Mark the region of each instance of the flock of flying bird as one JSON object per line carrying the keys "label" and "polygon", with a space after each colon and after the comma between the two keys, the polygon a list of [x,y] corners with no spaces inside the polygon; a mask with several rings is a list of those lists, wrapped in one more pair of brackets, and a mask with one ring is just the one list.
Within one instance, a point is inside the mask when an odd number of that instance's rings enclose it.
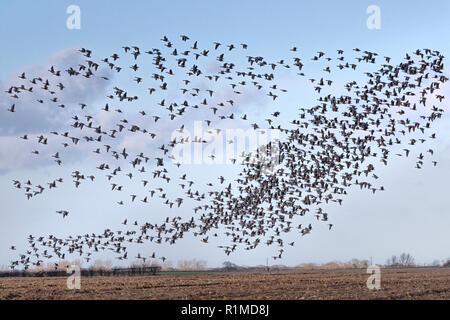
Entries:
{"label": "flock of flying bird", "polygon": [[[94,183],[100,175],[104,176],[112,191],[123,197],[116,205],[139,201],[145,204],[161,201],[170,208],[182,207],[187,200],[195,202],[192,218],[168,217],[160,223],[130,223],[127,218],[121,223],[134,229],[78,235],[60,238],[53,235],[28,237],[30,248],[11,264],[11,268],[40,266],[45,260],[66,259],[67,254],[77,254],[89,262],[93,253],[109,250],[120,260],[128,259],[128,246],[149,242],[174,244],[190,231],[206,243],[222,229],[230,242],[219,246],[228,255],[241,246],[246,250],[254,249],[259,245],[279,245],[273,259],[281,259],[285,245],[293,246],[294,242],[285,242],[283,234],[293,232],[303,236],[311,232],[312,223],[294,225],[294,219],[307,214],[334,227],[323,207],[330,203],[342,204],[348,189],[353,185],[374,192],[385,189],[375,184],[377,164],[386,165],[391,156],[411,157],[415,147],[437,137],[430,131],[432,122],[441,117],[444,110],[430,103],[440,104],[445,97],[438,92],[442,84],[448,80],[442,73],[444,57],[437,51],[422,49],[406,55],[400,64],[392,65],[391,58],[354,48],[348,58],[341,49],[330,55],[320,51],[311,58],[302,60],[296,47],[290,49],[291,58],[273,62],[259,56],[246,55],[247,44],[227,45],[216,42],[209,48],[201,49],[198,43],[183,34],[178,42],[162,37],[163,48],[145,51],[137,46],[124,46],[122,51],[98,61],[93,58],[91,49],[78,49],[85,62],[62,71],[51,65],[46,75],[19,74],[20,83],[9,88],[6,92],[15,102],[7,110],[14,114],[24,111],[26,102],[20,103],[25,95],[39,95],[33,102],[76,113],[71,118],[71,127],[35,136],[26,134],[19,138],[27,141],[35,138],[41,149],[31,151],[34,157],[46,157],[60,166],[64,165],[65,150],[78,147],[81,152],[91,150],[101,161],[95,168],[97,175],[74,171],[69,175],[76,190],[84,183]],[[177,145],[190,143],[207,144],[208,138],[183,136],[190,113],[202,115],[211,134],[220,134],[221,129],[212,129],[212,125],[225,121],[241,122],[245,126],[263,133],[269,130],[279,130],[280,138],[228,160],[241,167],[237,179],[222,176],[202,186],[186,173],[176,177],[172,172],[184,165],[176,161],[171,152]],[[319,95],[314,106],[299,108],[298,117],[288,123],[282,121],[282,111],[274,111],[261,123],[250,123],[240,99],[249,92],[256,92],[267,99],[269,104],[277,104],[288,91],[276,83],[277,72],[287,73],[293,71]],[[71,84],[71,78],[82,78],[88,81],[96,80],[108,82],[107,102],[99,108],[81,101],[78,105],[64,102],[64,92]],[[157,127],[176,122],[179,137],[167,140],[155,150],[134,154],[121,144],[128,135],[161,142]],[[339,71],[356,72],[363,64],[374,70],[364,73],[364,82],[350,81],[345,84],[342,95],[328,94],[334,81],[328,78]],[[23,191],[29,201],[64,183],[66,178],[61,177],[43,184],[14,180],[12,186]],[[133,186],[142,185],[144,195],[126,194],[127,187],[120,183],[119,176],[128,177]],[[421,169],[434,150],[423,147],[416,156],[416,168]],[[102,113],[113,113],[122,119],[107,128],[100,125]],[[153,253],[149,255],[139,253],[136,258],[143,261],[167,258]],[[305,69],[311,65],[315,70],[320,69],[322,76],[308,79]],[[128,87],[109,84],[123,73]],[[172,199],[165,187],[170,184],[179,189]],[[60,141],[54,153],[48,151],[52,141]],[[135,110],[142,100],[149,104],[136,114]],[[70,214],[68,210],[55,211],[64,218]],[[151,72],[144,61],[152,58]],[[145,96],[135,94],[139,89],[145,92]],[[134,113],[125,119],[124,113]]]}

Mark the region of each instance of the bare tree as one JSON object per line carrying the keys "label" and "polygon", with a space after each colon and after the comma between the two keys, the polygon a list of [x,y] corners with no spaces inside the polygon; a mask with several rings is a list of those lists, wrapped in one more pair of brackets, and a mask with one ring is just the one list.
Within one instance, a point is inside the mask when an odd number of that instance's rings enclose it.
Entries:
{"label": "bare tree", "polygon": [[345,264],[350,266],[348,267],[357,268],[367,268],[369,266],[369,262],[370,261],[366,260],[353,259],[349,261],[349,262]]}
{"label": "bare tree", "polygon": [[168,260],[163,261],[165,262],[159,264],[162,269],[162,270],[169,271],[173,269],[173,265],[172,261]]}
{"label": "bare tree", "polygon": [[194,259],[192,260],[183,260],[179,261],[177,265],[177,269],[182,270],[204,270],[206,267],[207,262],[203,260],[200,260]]}
{"label": "bare tree", "polygon": [[223,261],[223,266],[226,271],[228,271],[237,270],[238,268],[239,267],[235,264],[229,261],[225,261],[224,263]]}
{"label": "bare tree", "polygon": [[436,259],[431,263],[431,266],[438,267],[442,266],[441,265],[441,261]]}
{"label": "bare tree", "polygon": [[194,266],[195,270],[205,270],[206,268],[207,262],[204,260],[195,260],[194,262]]}
{"label": "bare tree", "polygon": [[94,261],[91,266],[91,269],[96,270],[102,270],[106,271],[107,270],[111,270],[112,268],[112,264],[111,260],[100,260],[100,259]]}
{"label": "bare tree", "polygon": [[413,266],[415,265],[415,261],[412,255],[408,253],[402,253],[399,257],[399,264],[402,266]]}
{"label": "bare tree", "polygon": [[399,266],[404,267],[414,266],[415,265],[415,261],[412,255],[408,253],[403,253],[398,256],[398,257],[394,255],[390,258],[389,259],[388,258],[386,263],[388,266],[397,267]]}
{"label": "bare tree", "polygon": [[393,255],[393,256],[387,259],[386,265],[391,266],[398,266],[399,264],[398,265],[398,260],[397,256]]}
{"label": "bare tree", "polygon": [[132,268],[145,268],[150,267],[150,262],[146,261],[142,261],[142,260],[137,259],[135,260],[129,264],[129,267]]}

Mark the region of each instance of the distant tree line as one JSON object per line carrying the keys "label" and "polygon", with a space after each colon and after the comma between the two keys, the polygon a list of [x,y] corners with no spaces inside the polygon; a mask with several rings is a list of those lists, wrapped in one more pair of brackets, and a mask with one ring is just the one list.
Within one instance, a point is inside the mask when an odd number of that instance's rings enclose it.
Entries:
{"label": "distant tree line", "polygon": [[386,264],[387,266],[394,267],[410,267],[415,266],[415,260],[413,256],[411,254],[407,253],[403,253],[398,256],[394,255],[391,257],[387,259]]}

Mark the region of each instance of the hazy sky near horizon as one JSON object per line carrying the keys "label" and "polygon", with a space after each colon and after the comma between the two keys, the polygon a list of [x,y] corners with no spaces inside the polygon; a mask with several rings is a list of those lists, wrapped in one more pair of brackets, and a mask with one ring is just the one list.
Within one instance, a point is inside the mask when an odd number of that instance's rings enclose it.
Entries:
{"label": "hazy sky near horizon", "polygon": [[[41,0],[37,1],[1,1],[0,6],[0,36],[3,42],[0,58],[0,88],[5,88],[24,70],[32,72],[45,72],[50,64],[61,65],[78,58],[72,54],[73,48],[84,47],[93,50],[96,57],[108,56],[121,50],[122,45],[135,45],[147,50],[161,45],[160,39],[163,35],[179,40],[179,35],[184,34],[210,47],[215,40],[224,43],[247,43],[252,53],[273,59],[283,58],[293,46],[297,46],[304,60],[319,51],[334,54],[339,47],[347,52],[356,47],[400,60],[408,52],[421,48],[437,49],[446,57],[450,55],[450,38],[449,1],[415,2],[402,0],[396,1],[263,1],[120,1],[61,1]],[[275,263],[291,265],[309,262],[345,261],[353,258],[370,259],[381,264],[391,255],[409,251],[420,264],[450,258],[450,200],[448,188],[450,177],[450,121],[447,102],[444,106],[446,114],[434,124],[438,139],[433,146],[438,166],[415,170],[413,160],[393,159],[387,167],[380,168],[380,182],[387,191],[375,194],[352,188],[342,206],[328,206],[334,229],[328,232],[326,224],[319,225],[306,237],[286,236],[297,245],[285,248],[284,258]],[[18,255],[7,248],[15,244],[19,251],[26,249],[28,234],[60,236],[103,232],[104,228],[118,229],[123,219],[158,222],[171,212],[161,205],[144,208],[137,205],[124,209],[116,205],[109,192],[95,184],[86,184],[77,192],[70,183],[52,192],[28,201],[12,185],[13,179],[47,182],[77,169],[95,174],[92,156],[82,157],[74,155],[64,167],[29,162],[30,150],[19,143],[17,137],[29,131],[47,133],[67,120],[62,110],[39,118],[40,110],[32,110],[17,123],[13,123],[6,109],[10,100],[2,92],[0,102],[0,265],[7,265]],[[262,245],[252,251],[241,250],[227,257],[217,246],[219,242],[201,243],[199,239],[188,235],[174,246],[150,244],[131,248],[130,254],[158,252],[174,262],[194,258],[207,261],[209,266],[218,266],[226,260],[242,265],[263,265],[275,250]],[[81,97],[93,104],[104,105],[107,87],[102,81],[93,81],[88,85],[80,81],[73,90],[65,93],[65,98],[74,103]],[[81,30],[69,30],[66,26],[66,8],[77,4],[81,10]],[[366,25],[368,5],[378,5],[381,10],[381,30],[369,30]],[[202,166],[190,166],[190,173],[204,179],[211,171],[234,172],[226,166],[212,167],[204,171]],[[281,101],[283,110],[295,116],[299,101]],[[315,103],[308,94],[299,89],[297,96],[303,105]],[[240,108],[250,114],[255,112],[255,102],[243,101]],[[69,207],[71,215],[63,221],[54,212]],[[172,214],[191,217],[191,210],[187,207]],[[295,87],[287,77],[283,82],[292,92]],[[443,89],[445,97],[450,99],[450,91],[448,85]],[[107,256],[99,255],[92,257],[102,259]],[[104,74],[113,77],[104,69]]]}

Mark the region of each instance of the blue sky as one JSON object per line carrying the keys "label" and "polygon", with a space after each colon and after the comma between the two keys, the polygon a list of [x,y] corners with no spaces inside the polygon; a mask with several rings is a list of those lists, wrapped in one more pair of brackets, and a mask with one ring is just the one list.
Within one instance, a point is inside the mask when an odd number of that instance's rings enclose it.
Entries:
{"label": "blue sky", "polygon": [[[428,48],[441,51],[445,56],[450,54],[449,21],[450,1],[421,2],[401,1],[227,1],[52,1],[2,1],[0,5],[0,35],[3,44],[0,58],[0,80],[3,84],[15,77],[19,70],[44,66],[59,52],[76,47],[91,48],[99,58],[119,51],[122,45],[137,45],[143,48],[160,47],[160,38],[164,35],[176,40],[180,34],[186,34],[208,47],[215,41],[226,43],[248,43],[250,51],[272,59],[283,57],[292,46],[298,46],[301,56],[308,57],[319,51],[334,53],[339,47],[349,52],[354,46],[398,59],[418,48]],[[387,257],[407,250],[421,263],[450,257],[448,227],[450,223],[450,200],[447,195],[447,182],[450,178],[450,138],[448,134],[449,120],[445,117],[437,123],[439,146],[435,148],[440,166],[419,171],[401,161],[393,161],[389,167],[382,169],[382,182],[387,191],[374,195],[356,190],[352,191],[344,205],[333,209],[335,229],[328,233],[325,226],[317,229],[310,236],[297,240],[297,246],[286,249],[285,257],[280,263],[294,265],[304,262],[322,262],[355,258],[368,259],[372,256],[375,263],[384,263]],[[12,189],[11,180],[20,177],[29,177],[37,181],[52,180],[70,169],[44,166],[6,170],[6,163],[14,160],[4,158],[0,164],[0,191],[0,222],[0,265],[7,263],[16,256],[7,249],[12,243],[23,249],[28,234],[67,234],[101,232],[106,226],[114,228],[127,216],[143,221],[162,218],[169,214],[163,206],[144,209],[137,206],[127,213],[111,203],[110,195],[92,185],[77,193],[68,185],[41,199],[25,201],[22,194]],[[218,266],[225,260],[248,265],[264,264],[274,249],[259,248],[253,252],[243,252],[227,257],[212,244],[206,245],[188,237],[175,246],[156,248],[174,262],[192,257],[207,260],[210,266]],[[81,8],[81,30],[66,29],[66,8],[73,3]],[[368,30],[366,8],[373,3],[381,8],[381,30]],[[76,215],[63,222],[55,218],[54,211],[68,205]],[[74,169],[81,168],[93,172],[88,158],[70,164]],[[2,158],[9,153],[15,156],[14,144],[2,145]],[[296,114],[298,103],[285,102],[288,113]],[[303,103],[311,103],[306,93],[299,91],[298,98]],[[193,167],[192,172],[201,177],[203,169]],[[135,251],[154,251],[153,246]]]}

